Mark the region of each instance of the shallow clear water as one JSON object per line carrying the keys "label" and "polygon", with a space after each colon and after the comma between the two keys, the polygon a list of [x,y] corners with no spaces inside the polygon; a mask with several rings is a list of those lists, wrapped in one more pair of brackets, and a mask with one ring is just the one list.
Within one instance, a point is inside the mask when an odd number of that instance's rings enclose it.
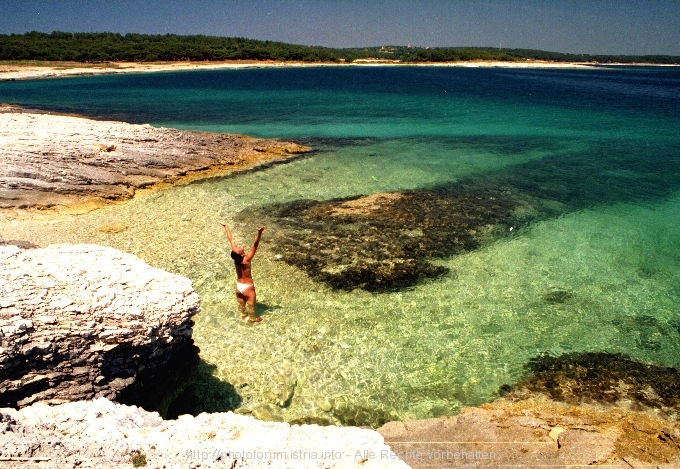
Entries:
{"label": "shallow clear water", "polygon": [[[319,150],[308,157],[260,171],[173,188],[86,214],[1,222],[3,237],[27,239],[43,245],[55,242],[97,242],[135,253],[153,265],[190,277],[202,298],[202,311],[196,318],[195,339],[204,361],[204,383],[197,388],[203,410],[271,403],[280,383],[298,379],[290,406],[279,411],[286,420],[314,416],[342,423],[342,415],[324,411],[326,400],[345,401],[375,417],[377,408],[400,417],[426,417],[454,413],[459,407],[491,400],[501,385],[518,380],[527,361],[542,352],[595,351],[620,352],[668,366],[680,366],[680,72],[675,67],[576,71],[425,68],[400,68],[255,70],[177,73],[0,83],[0,101],[159,125],[302,140]],[[302,199],[323,200],[389,191],[417,189],[458,182],[507,186],[542,200],[554,210],[468,253],[433,262],[449,267],[449,274],[406,289],[385,293],[334,290],[279,260],[277,250],[267,239],[277,227],[269,227],[253,264],[263,323],[249,326],[236,317],[233,267],[218,220],[234,223],[238,240],[248,245],[257,227],[234,222],[242,211]],[[115,235],[98,232],[99,225],[122,222],[128,229]],[[220,392],[218,382],[205,379],[207,373],[234,386],[238,397]]]}

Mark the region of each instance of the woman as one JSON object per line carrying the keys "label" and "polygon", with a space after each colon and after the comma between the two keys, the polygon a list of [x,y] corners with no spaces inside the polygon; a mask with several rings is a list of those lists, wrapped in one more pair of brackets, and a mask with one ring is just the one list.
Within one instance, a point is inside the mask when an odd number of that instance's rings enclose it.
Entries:
{"label": "woman", "polygon": [[[265,226],[258,228],[256,237],[253,244],[247,253],[242,246],[236,245],[232,235],[226,224],[219,222],[223,227],[228,238],[231,248],[231,257],[234,261],[235,265],[237,278],[236,289],[236,295],[239,305],[239,311],[244,319],[248,317],[248,322],[253,323],[263,321],[262,317],[255,317],[256,294],[251,271],[251,261],[255,254],[265,227]],[[246,314],[246,304],[248,309]]]}

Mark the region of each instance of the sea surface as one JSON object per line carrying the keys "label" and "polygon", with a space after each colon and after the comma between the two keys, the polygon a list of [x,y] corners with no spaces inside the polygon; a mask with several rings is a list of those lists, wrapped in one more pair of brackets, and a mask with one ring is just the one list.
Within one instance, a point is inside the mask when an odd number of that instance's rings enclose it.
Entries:
{"label": "sea surface", "polygon": [[[455,414],[460,407],[492,401],[503,384],[512,384],[527,374],[525,366],[533,357],[583,351],[615,353],[666,366],[680,366],[680,69],[673,67],[605,67],[586,70],[417,67],[332,67],[203,71],[84,77],[0,83],[0,102],[157,126],[289,139],[310,145],[315,151],[296,160],[257,171],[168,189],[84,214],[43,217],[0,224],[4,238],[27,239],[41,245],[59,242],[90,242],[109,245],[135,254],[153,265],[191,278],[203,301],[193,333],[202,358],[200,378],[178,411],[253,410],[292,422],[377,425],[392,418],[422,418]],[[389,192],[441,202],[435,224],[413,224],[420,214],[406,213],[403,229],[393,239],[437,240],[437,246],[453,243],[452,225],[461,223],[459,199],[507,202],[512,212],[504,219],[478,218],[469,243],[454,252],[445,248],[424,255],[437,272],[375,289],[343,272],[344,264],[315,271],[304,264],[304,250],[333,238],[339,249],[361,232],[328,239],[329,227],[269,216],[292,208]],[[218,219],[232,224],[239,243],[249,246],[260,223],[268,223],[253,268],[262,323],[249,326],[236,313],[233,264]],[[101,233],[99,226],[118,222],[128,226],[122,233]],[[388,262],[392,232],[379,232]],[[370,246],[355,249],[358,260],[371,258]],[[303,253],[299,263],[286,262],[290,250]],[[335,283],[324,281],[325,273],[341,279]]]}

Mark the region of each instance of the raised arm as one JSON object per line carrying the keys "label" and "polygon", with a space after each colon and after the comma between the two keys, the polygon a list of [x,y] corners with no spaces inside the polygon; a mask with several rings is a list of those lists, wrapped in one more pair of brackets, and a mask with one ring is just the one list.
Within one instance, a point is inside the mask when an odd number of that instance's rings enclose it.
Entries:
{"label": "raised arm", "polygon": [[236,245],[233,239],[233,236],[226,224],[222,223],[223,222],[218,222],[224,229],[230,244],[231,250],[234,251],[236,247]]}
{"label": "raised arm", "polygon": [[256,236],[252,246],[248,252],[245,257],[248,261],[252,259],[254,256],[256,252],[258,246],[261,239],[262,234],[263,230],[264,232],[265,226],[261,226],[263,227],[258,228]]}

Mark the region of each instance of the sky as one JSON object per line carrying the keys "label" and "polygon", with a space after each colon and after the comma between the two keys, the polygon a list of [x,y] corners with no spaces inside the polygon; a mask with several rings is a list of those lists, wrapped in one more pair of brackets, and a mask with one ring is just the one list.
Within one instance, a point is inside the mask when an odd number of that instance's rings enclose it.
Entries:
{"label": "sky", "polygon": [[48,0],[0,0],[0,34],[21,33],[31,31],[104,32],[162,34],[196,34],[237,37],[332,47],[362,47],[387,45],[440,46],[468,46],[535,49],[572,53],[645,55],[650,54],[680,55],[680,0]]}

